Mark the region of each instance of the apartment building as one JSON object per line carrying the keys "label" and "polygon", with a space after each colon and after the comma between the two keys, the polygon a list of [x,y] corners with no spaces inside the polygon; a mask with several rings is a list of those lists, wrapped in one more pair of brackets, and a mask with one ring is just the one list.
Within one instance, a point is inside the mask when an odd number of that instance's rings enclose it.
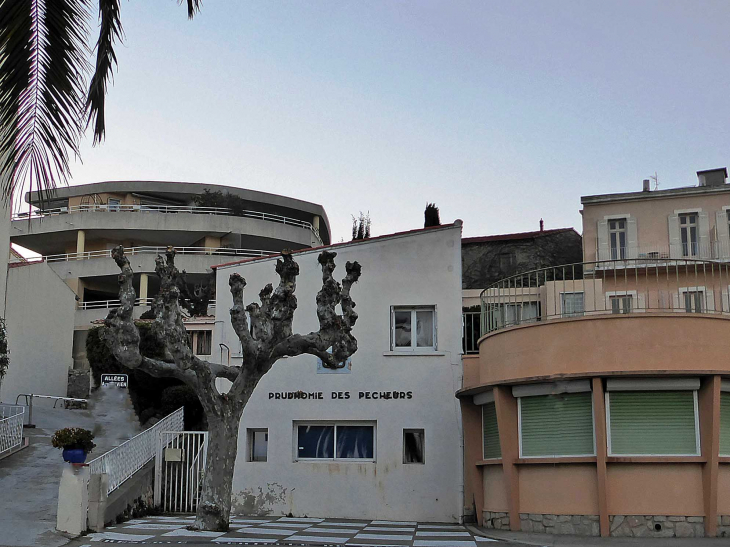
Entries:
{"label": "apartment building", "polygon": [[693,537],[730,535],[730,371],[726,358],[730,345],[728,222],[730,192],[725,168],[698,172],[698,186],[652,191],[647,180],[638,192],[583,197],[583,262],[514,273],[481,292],[482,319],[486,334],[478,341],[479,355],[464,357],[464,387],[457,393],[462,405],[465,442],[465,505],[475,505],[477,518],[487,527],[565,534],[649,537]]}
{"label": "apartment building", "polygon": [[[327,247],[337,253],[334,278],[342,279],[346,261],[358,261],[362,267],[362,276],[351,292],[359,317],[353,331],[359,347],[344,369],[324,370],[313,355],[304,355],[279,360],[258,384],[242,417],[233,487],[235,513],[412,521],[459,522],[463,508],[460,412],[454,392],[461,384],[461,220],[451,224],[337,244]],[[310,332],[319,328],[316,312],[316,294],[321,289],[322,275],[317,259],[321,248],[296,252],[294,256],[299,266],[296,291],[298,307],[294,316],[294,332]],[[244,303],[257,302],[260,288],[279,279],[275,273],[276,256],[217,266],[217,286],[227,286],[229,276],[236,272],[247,280]],[[215,345],[224,344],[232,349],[230,364],[235,365],[241,358],[241,346],[230,323],[231,294],[226,290],[217,291]]]}
{"label": "apartment building", "polygon": [[[134,283],[138,295],[136,315],[141,316],[149,307],[159,288],[159,281],[154,274],[156,257],[172,245],[176,251],[176,266],[185,272],[191,293],[210,282],[212,267],[239,257],[259,257],[277,253],[286,248],[299,249],[330,243],[330,226],[324,209],[319,205],[283,196],[239,188],[197,183],[146,181],[109,181],[57,189],[51,197],[30,193],[25,197],[31,211],[13,215],[10,228],[10,242],[40,254],[43,264],[72,290],[73,341],[73,368],[88,368],[85,352],[86,335],[93,322],[102,320],[118,302],[118,268],[111,256],[111,249],[122,244],[135,272]],[[212,309],[208,318],[194,318],[187,322],[194,351],[206,357],[214,353]],[[235,202],[235,208],[200,205],[200,198],[207,192],[220,192],[221,199]],[[60,370],[69,366],[62,357],[53,361]],[[19,291],[8,293],[8,301],[17,298]],[[9,400],[16,396],[4,389],[4,397]],[[40,393],[29,384],[23,388]],[[55,392],[64,391],[66,387],[56,386]]]}

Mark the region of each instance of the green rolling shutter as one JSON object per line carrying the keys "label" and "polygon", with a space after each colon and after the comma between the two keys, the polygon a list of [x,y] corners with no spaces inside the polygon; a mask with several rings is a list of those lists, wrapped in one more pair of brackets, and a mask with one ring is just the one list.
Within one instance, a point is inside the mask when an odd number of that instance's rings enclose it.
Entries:
{"label": "green rolling shutter", "polygon": [[483,459],[501,458],[501,450],[496,413],[495,403],[493,402],[482,405],[483,439]]}
{"label": "green rolling shutter", "polygon": [[730,392],[721,392],[720,397],[720,454],[724,456],[730,456]]}
{"label": "green rolling shutter", "polygon": [[698,455],[695,414],[694,391],[635,391],[627,392],[613,391],[609,392],[610,428],[610,451],[612,455]]}
{"label": "green rolling shutter", "polygon": [[538,457],[595,455],[591,392],[520,397],[521,449],[521,457]]}

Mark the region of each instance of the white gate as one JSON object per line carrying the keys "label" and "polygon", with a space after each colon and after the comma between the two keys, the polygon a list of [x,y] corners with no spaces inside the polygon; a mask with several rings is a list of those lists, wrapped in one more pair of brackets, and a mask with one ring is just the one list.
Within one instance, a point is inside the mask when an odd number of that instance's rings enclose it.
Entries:
{"label": "white gate", "polygon": [[200,495],[203,475],[205,468],[208,443],[208,432],[171,432],[165,431],[160,433],[155,463],[155,505],[161,507],[163,511],[176,513],[196,511]]}

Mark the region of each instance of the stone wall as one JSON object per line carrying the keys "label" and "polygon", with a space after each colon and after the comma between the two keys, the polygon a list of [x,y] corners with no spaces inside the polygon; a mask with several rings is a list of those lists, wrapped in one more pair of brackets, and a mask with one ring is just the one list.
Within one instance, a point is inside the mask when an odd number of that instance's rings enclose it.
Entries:
{"label": "stone wall", "polygon": [[716,537],[730,537],[730,515],[718,515],[717,519],[718,523]]}
{"label": "stone wall", "polygon": [[506,530],[510,530],[510,520],[507,512],[497,512],[483,511],[483,527],[489,529]]}
{"label": "stone wall", "polygon": [[565,515],[521,513],[520,515],[521,523],[520,524],[522,532],[570,535],[599,536],[600,532],[599,516],[595,515]]}
{"label": "stone wall", "polygon": [[[676,537],[681,538],[704,537],[704,517],[694,516],[666,516],[616,515],[610,517],[610,535],[614,537],[646,537],[665,538]],[[718,528],[718,536],[722,535]],[[730,524],[730,518],[726,521]],[[730,526],[727,527],[730,533]]]}

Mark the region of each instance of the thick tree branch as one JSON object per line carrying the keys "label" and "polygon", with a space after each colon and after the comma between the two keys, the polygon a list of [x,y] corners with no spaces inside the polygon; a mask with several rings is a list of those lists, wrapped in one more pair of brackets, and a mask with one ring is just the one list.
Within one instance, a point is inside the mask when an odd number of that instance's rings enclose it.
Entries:
{"label": "thick tree branch", "polygon": [[242,345],[245,363],[251,358],[255,358],[258,352],[258,346],[249,329],[248,321],[246,315],[246,311],[243,304],[243,292],[247,282],[238,274],[232,274],[229,280],[230,291],[233,298],[233,306],[230,311],[232,326]]}

